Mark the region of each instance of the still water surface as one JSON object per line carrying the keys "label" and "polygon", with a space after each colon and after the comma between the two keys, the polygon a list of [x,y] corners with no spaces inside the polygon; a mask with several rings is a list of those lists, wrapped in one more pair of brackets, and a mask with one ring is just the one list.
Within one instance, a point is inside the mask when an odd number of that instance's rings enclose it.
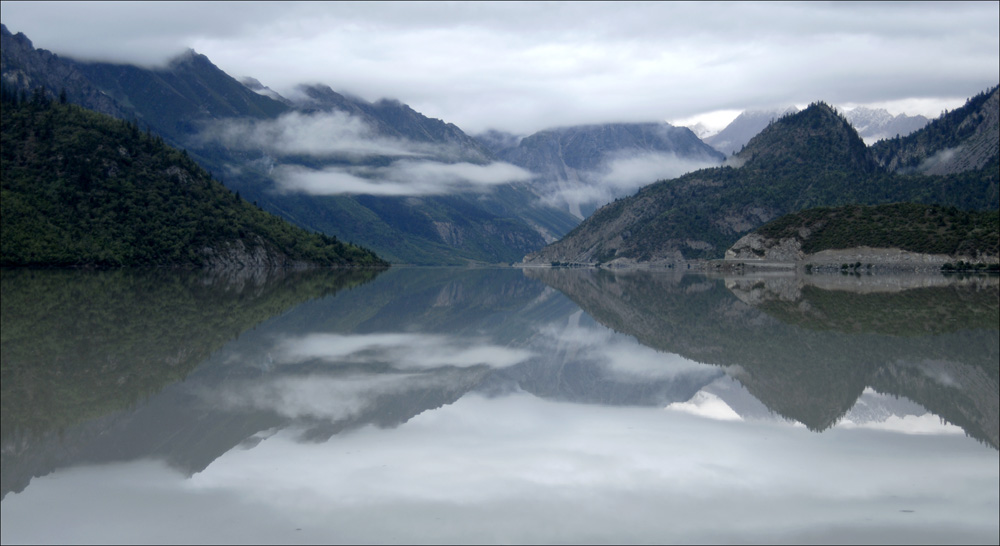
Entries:
{"label": "still water surface", "polygon": [[214,276],[197,273],[2,271],[2,543],[845,543],[1000,543],[998,444],[999,295],[997,278],[947,279],[941,276],[708,277],[661,272],[554,270],[394,268],[385,272],[325,272]]}

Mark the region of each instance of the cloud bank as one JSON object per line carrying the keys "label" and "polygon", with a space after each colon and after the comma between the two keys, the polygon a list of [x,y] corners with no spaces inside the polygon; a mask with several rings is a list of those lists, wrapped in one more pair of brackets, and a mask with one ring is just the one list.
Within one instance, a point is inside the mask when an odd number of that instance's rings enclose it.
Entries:
{"label": "cloud bank", "polygon": [[548,186],[542,189],[541,201],[545,204],[565,209],[582,218],[598,207],[621,197],[632,195],[639,189],[656,181],[673,179],[692,171],[720,165],[719,161],[682,158],[673,153],[655,152],[625,155],[611,158],[595,171],[577,171],[572,178]]}
{"label": "cloud bank", "polygon": [[298,363],[314,359],[334,363],[383,362],[402,370],[424,370],[445,367],[466,367],[484,365],[494,368],[503,368],[522,362],[533,355],[530,351],[493,345],[485,341],[441,335],[397,333],[378,333],[361,335],[315,334],[284,340],[278,347],[276,361],[283,364]]}
{"label": "cloud bank", "polygon": [[[360,194],[386,196],[419,196],[484,191],[497,185],[532,180],[533,173],[505,162],[480,164],[458,161],[462,152],[451,146],[419,142],[379,135],[362,120],[343,112],[335,111],[309,114],[298,112],[287,113],[273,120],[221,120],[207,125],[197,137],[201,143],[217,143],[229,149],[260,152],[267,156],[266,167],[277,183],[280,191],[324,195]],[[363,165],[330,165],[320,168],[307,167],[296,163],[303,156],[319,162],[355,162],[376,159],[390,164],[381,166]]]}
{"label": "cloud bank", "polygon": [[4,22],[12,32],[24,32],[40,47],[84,58],[155,65],[191,46],[234,77],[252,76],[284,95],[302,82],[319,82],[366,99],[397,98],[424,114],[453,122],[472,134],[493,127],[526,135],[548,127],[591,123],[679,119],[714,111],[759,109],[824,100],[833,104],[929,103],[929,111],[905,111],[932,117],[996,83],[1000,67],[1000,6],[996,2],[838,3],[766,2],[714,4],[709,2],[447,3],[398,3],[389,8],[374,2],[248,2],[3,2]]}
{"label": "cloud bank", "polygon": [[282,191],[307,193],[313,195],[331,195],[358,194],[388,196],[422,196],[484,191],[499,185],[530,180],[533,176],[530,172],[510,164],[499,162],[483,165],[467,163],[444,163],[427,160],[399,160],[385,167],[360,166],[348,167],[334,166],[318,169],[289,165],[277,167],[272,174]]}
{"label": "cloud bank", "polygon": [[296,112],[287,113],[273,120],[255,120],[233,119],[221,120],[206,126],[198,136],[201,141],[218,143],[230,149],[243,150],[259,150],[277,156],[300,155],[319,157],[345,156],[352,158],[361,158],[375,156],[415,156],[432,155],[442,150],[431,145],[416,143],[402,139],[380,136],[360,119],[343,112],[336,111],[311,114]]}

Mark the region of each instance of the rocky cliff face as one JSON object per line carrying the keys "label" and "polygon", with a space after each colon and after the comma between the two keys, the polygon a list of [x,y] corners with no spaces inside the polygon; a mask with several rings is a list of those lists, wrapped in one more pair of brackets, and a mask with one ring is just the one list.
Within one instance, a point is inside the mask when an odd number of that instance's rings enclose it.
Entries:
{"label": "rocky cliff face", "polygon": [[805,256],[801,248],[801,242],[795,238],[771,239],[755,233],[750,233],[740,239],[725,252],[725,260],[773,262],[800,262]]}
{"label": "rocky cliff face", "polygon": [[966,254],[937,254],[913,252],[896,248],[883,248],[859,247],[844,249],[830,249],[812,253],[802,252],[802,241],[796,238],[768,238],[753,232],[743,237],[725,252],[725,260],[751,265],[770,266],[799,266],[838,267],[842,264],[851,264],[858,263],[892,267],[897,269],[938,270],[945,264],[960,261],[980,261],[984,263],[998,263],[998,257]]}
{"label": "rocky cliff face", "polygon": [[269,245],[259,236],[254,236],[250,245],[239,239],[214,247],[203,247],[200,252],[204,260],[204,268],[212,270],[267,269],[285,268],[303,269],[317,266],[315,264],[299,260],[292,260],[285,254]]}

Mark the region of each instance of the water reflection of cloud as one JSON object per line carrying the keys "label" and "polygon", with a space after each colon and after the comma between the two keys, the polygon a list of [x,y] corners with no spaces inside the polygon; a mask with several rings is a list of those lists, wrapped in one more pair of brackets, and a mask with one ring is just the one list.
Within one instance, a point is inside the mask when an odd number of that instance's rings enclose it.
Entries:
{"label": "water reflection of cloud", "polygon": [[720,367],[701,364],[676,354],[660,352],[642,345],[632,337],[619,334],[603,326],[586,325],[581,322],[583,311],[578,311],[565,323],[551,323],[540,328],[541,342],[554,351],[565,353],[574,359],[596,363],[611,377],[620,382],[643,382],[655,380],[669,380],[684,376],[708,378],[723,374]]}
{"label": "water reflection of cloud", "polygon": [[35,481],[24,493],[8,496],[3,503],[4,544],[30,536],[45,542],[66,542],[82,536],[93,542],[190,542],[456,543],[875,542],[996,542],[999,477],[996,452],[961,436],[907,436],[880,431],[834,429],[822,434],[774,423],[737,423],[702,419],[679,412],[550,402],[525,395],[487,398],[468,394],[457,403],[420,414],[396,429],[365,428],[341,434],[325,444],[298,443],[293,431],[278,432],[250,450],[232,450],[189,480],[152,463],[81,467]]}
{"label": "water reflection of cloud", "polygon": [[[852,531],[870,540],[906,508],[934,514],[932,519],[905,523],[912,535],[885,535],[918,537],[914,527],[929,528],[953,517],[987,533],[995,520],[996,492],[973,484],[976,479],[998,482],[995,454],[961,437],[944,443],[872,431],[834,431],[826,436],[776,423],[748,424],[701,420],[681,413],[555,403],[521,395],[491,400],[469,395],[450,406],[420,415],[392,433],[367,427],[326,445],[299,446],[279,437],[261,453],[233,452],[223,464],[235,473],[228,477],[209,472],[195,478],[199,488],[240,487],[239,476],[262,473],[271,460],[284,460],[296,471],[294,476],[271,475],[266,479],[269,503],[294,503],[318,524],[323,510],[348,510],[356,519],[340,514],[345,538],[373,541],[372,514],[379,514],[433,542],[491,536],[502,542],[588,541],[600,537],[614,542],[687,541],[697,537],[709,541],[790,536],[862,521],[881,522],[869,529],[862,523]],[[449,531],[434,528],[435,517],[449,523]],[[601,535],[611,520],[616,534]],[[919,468],[935,468],[933,475],[922,475]],[[954,495],[970,494],[953,506]]]}
{"label": "water reflection of cloud", "polygon": [[356,335],[328,334],[312,334],[301,337],[285,339],[278,345],[276,361],[286,364],[317,360],[333,363],[386,363],[395,369],[406,370],[422,370],[446,367],[466,367],[484,365],[493,368],[503,368],[523,362],[533,355],[530,351],[491,344],[483,340],[440,335],[399,333],[381,333]]}
{"label": "water reflection of cloud", "polygon": [[356,374],[347,376],[337,375],[308,374],[304,375],[278,376],[268,377],[262,380],[233,382],[209,394],[213,402],[231,410],[243,411],[250,410],[272,411],[289,419],[310,418],[337,421],[350,418],[373,406],[383,397],[449,385],[453,378],[446,374]]}
{"label": "water reflection of cloud", "polygon": [[907,415],[901,416],[891,415],[884,420],[860,423],[856,423],[848,419],[841,420],[836,426],[843,428],[863,428],[897,432],[905,434],[956,434],[961,435],[965,433],[960,427],[948,423],[938,416],[930,413],[919,415]]}

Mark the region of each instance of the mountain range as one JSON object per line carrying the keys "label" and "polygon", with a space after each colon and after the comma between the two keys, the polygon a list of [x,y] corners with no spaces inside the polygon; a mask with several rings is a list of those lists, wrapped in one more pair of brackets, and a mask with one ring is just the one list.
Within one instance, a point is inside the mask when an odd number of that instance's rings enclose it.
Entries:
{"label": "mountain range", "polygon": [[[910,116],[902,113],[894,116],[883,108],[868,108],[863,106],[843,110],[842,115],[855,129],[866,144],[870,145],[877,141],[898,136],[904,137],[926,125],[930,120],[921,115]],[[796,106],[789,106],[785,108],[768,110],[749,110],[741,113],[721,131],[703,137],[704,141],[727,156],[733,155],[773,121],[785,115],[799,112]]]}
{"label": "mountain range", "polygon": [[[27,37],[2,28],[2,79],[28,92],[40,86],[53,98],[63,93],[69,102],[129,121],[162,136],[167,143],[187,150],[191,157],[241,196],[298,225],[362,245],[395,262],[426,263],[510,262],[558,237],[579,221],[570,214],[538,203],[536,194],[503,181],[531,179],[529,173],[497,161],[476,141],[451,124],[425,117],[397,101],[387,100],[372,103],[341,95],[323,86],[305,86],[290,100],[260,87],[256,91],[219,70],[209,59],[190,50],[159,69],[67,59],[34,47]],[[331,193],[330,178],[362,187],[354,193]],[[418,186],[416,195],[399,188]]]}
{"label": "mountain range", "polygon": [[672,178],[698,168],[720,165],[726,157],[701,141],[689,128],[675,127],[666,123],[619,123],[613,124],[574,126],[544,130],[522,138],[493,131],[477,138],[501,160],[526,169],[537,175],[532,184],[543,201],[568,211],[580,220],[590,215],[598,207],[616,198],[627,196],[653,179]]}
{"label": "mountain range", "polygon": [[787,213],[815,207],[854,204],[877,204],[907,201],[958,207],[963,209],[996,210],[1000,204],[997,173],[1000,156],[997,139],[998,88],[994,88],[970,99],[966,105],[946,114],[909,136],[880,142],[869,149],[845,117],[825,103],[817,102],[800,112],[788,113],[772,122],[721,167],[698,170],[670,181],[661,181],[644,187],[633,196],[603,206],[558,242],[525,257],[524,264],[564,263],[621,266],[649,263],[668,265],[694,259],[721,258],[726,249],[743,235],[770,220]]}
{"label": "mountain range", "polygon": [[[688,129],[661,123],[628,123],[564,127],[522,137],[494,131],[472,137],[451,123],[427,117],[395,100],[368,101],[338,93],[324,84],[301,85],[285,98],[251,77],[238,81],[192,50],[157,68],[77,61],[34,48],[28,37],[1,29],[3,80],[27,92],[40,87],[49,95],[132,122],[180,148],[229,188],[260,207],[302,227],[370,248],[390,262],[424,264],[514,263],[528,255],[527,263],[571,262],[596,263],[620,258],[617,264],[716,257],[741,234],[781,214],[813,206],[910,200],[969,208],[988,208],[996,202],[996,177],[988,175],[996,154],[995,110],[987,92],[979,99],[984,110],[959,109],[906,136],[900,124],[921,120],[857,108],[843,115],[821,102],[802,112],[743,113],[727,130],[702,141]],[[639,201],[645,204],[616,223],[598,249],[563,252],[580,244],[579,236]],[[900,135],[867,147],[859,131],[895,131]],[[742,139],[741,151],[725,159]]]}

